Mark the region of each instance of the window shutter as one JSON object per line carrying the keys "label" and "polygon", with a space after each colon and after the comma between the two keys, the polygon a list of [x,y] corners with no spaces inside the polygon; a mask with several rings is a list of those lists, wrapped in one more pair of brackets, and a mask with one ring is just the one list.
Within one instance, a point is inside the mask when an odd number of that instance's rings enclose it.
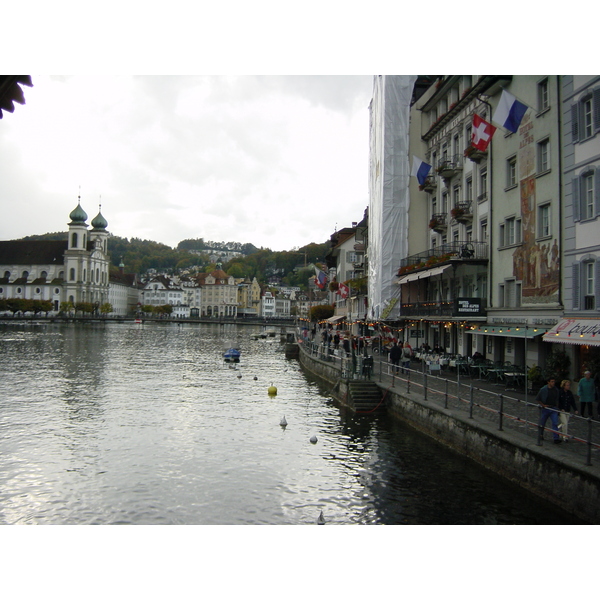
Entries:
{"label": "window shutter", "polygon": [[573,308],[575,310],[579,310],[580,306],[580,263],[574,262],[572,266],[572,286],[573,298],[572,296]]}
{"label": "window shutter", "polygon": [[600,88],[598,88],[593,90],[593,108],[594,128],[596,131],[600,129]]}
{"label": "window shutter", "polygon": [[596,168],[594,175],[594,193],[595,211],[595,215],[598,216],[600,215],[600,168]]}
{"label": "window shutter", "polygon": [[579,105],[575,104],[571,106],[571,118],[572,124],[571,122],[572,134],[572,142],[574,143],[579,141]]}
{"label": "window shutter", "polygon": [[574,222],[580,221],[581,217],[579,193],[579,177],[574,177],[572,180],[572,202],[573,218]]}
{"label": "window shutter", "polygon": [[596,260],[595,264],[594,277],[594,284],[595,294],[596,310],[600,310],[600,304],[599,306],[600,300],[600,260]]}

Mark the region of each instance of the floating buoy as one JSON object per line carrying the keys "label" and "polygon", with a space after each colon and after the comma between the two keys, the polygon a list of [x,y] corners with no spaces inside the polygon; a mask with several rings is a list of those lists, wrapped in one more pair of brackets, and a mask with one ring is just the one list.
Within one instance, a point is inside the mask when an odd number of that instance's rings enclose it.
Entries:
{"label": "floating buoy", "polygon": [[325,523],[325,521],[322,510],[317,520],[317,524],[320,525],[324,525]]}
{"label": "floating buoy", "polygon": [[237,376],[238,379],[241,379],[242,377],[241,373],[240,375],[239,373]]}
{"label": "floating buoy", "polygon": [[317,436],[315,435],[314,435],[310,438],[310,442],[313,444],[316,444],[318,440]]}
{"label": "floating buoy", "polygon": [[259,379],[258,378],[257,376],[254,376],[254,379],[255,381]]}
{"label": "floating buoy", "polygon": [[280,422],[280,426],[283,428],[285,428],[287,425],[288,424],[285,418],[285,416],[284,415]]}
{"label": "floating buoy", "polygon": [[271,385],[268,389],[268,394],[271,395],[276,395],[277,393],[277,389],[272,383]]}

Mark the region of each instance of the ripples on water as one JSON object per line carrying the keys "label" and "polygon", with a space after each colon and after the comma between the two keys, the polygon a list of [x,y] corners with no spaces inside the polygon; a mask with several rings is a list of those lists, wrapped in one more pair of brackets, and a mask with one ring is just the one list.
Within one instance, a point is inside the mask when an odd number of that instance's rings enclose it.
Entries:
{"label": "ripples on water", "polygon": [[[0,522],[7,524],[314,524],[321,509],[329,524],[529,523],[570,522],[566,516],[550,509],[540,512],[539,502],[503,483],[399,423],[383,417],[354,416],[335,405],[325,388],[305,377],[296,361],[285,359],[278,338],[252,339],[263,328],[248,326],[146,324],[142,325],[99,325],[0,326],[0,370],[4,391],[0,403]],[[226,341],[236,341],[243,351],[241,363],[234,369],[223,363],[222,352]],[[266,391],[274,383],[279,393],[271,398]],[[289,425],[284,429],[279,424],[284,414]],[[316,445],[308,442],[312,435],[319,437]]]}

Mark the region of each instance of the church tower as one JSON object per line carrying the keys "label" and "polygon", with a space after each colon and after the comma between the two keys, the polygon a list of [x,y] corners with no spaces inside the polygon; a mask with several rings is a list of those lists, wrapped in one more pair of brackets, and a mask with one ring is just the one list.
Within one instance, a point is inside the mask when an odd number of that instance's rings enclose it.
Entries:
{"label": "church tower", "polygon": [[74,303],[85,301],[82,292],[82,288],[84,281],[87,277],[87,254],[88,234],[87,215],[80,205],[80,197],[78,197],[78,203],[74,210],[69,215],[70,220],[68,234],[68,246],[64,256],[65,274],[64,273],[65,281],[64,285],[65,293],[65,300]]}

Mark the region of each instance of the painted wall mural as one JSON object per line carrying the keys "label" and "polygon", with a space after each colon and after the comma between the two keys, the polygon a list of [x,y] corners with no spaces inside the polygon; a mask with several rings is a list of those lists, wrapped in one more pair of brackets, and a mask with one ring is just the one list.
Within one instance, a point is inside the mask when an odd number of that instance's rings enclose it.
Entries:
{"label": "painted wall mural", "polygon": [[529,111],[523,119],[519,132],[520,144],[518,155],[522,237],[522,243],[513,254],[513,276],[521,282],[522,303],[530,304],[558,302],[559,280],[559,250],[556,238],[536,242],[537,218],[535,156],[534,138],[532,134],[533,125]]}

